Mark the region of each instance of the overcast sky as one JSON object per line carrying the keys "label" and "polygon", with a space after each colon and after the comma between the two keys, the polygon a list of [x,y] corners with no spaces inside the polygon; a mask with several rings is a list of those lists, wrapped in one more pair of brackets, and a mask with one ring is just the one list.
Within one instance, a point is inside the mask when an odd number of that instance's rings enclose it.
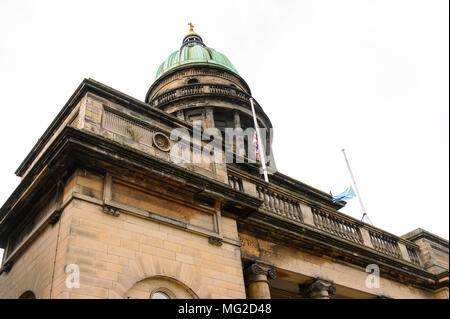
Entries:
{"label": "overcast sky", "polygon": [[[131,1],[34,1],[0,0],[0,103],[3,114],[0,129],[2,148],[0,171],[0,206],[4,203],[20,181],[14,172],[82,80],[90,77],[136,98],[143,100],[161,62],[171,53],[179,48],[191,21],[206,44],[226,55],[249,85],[255,98],[271,119],[274,129],[274,153],[279,171],[326,192],[339,193],[352,184],[341,150],[345,148],[369,216],[374,225],[399,236],[419,227],[449,239],[449,0],[329,1]],[[356,197],[341,212],[361,219],[362,213]]]}

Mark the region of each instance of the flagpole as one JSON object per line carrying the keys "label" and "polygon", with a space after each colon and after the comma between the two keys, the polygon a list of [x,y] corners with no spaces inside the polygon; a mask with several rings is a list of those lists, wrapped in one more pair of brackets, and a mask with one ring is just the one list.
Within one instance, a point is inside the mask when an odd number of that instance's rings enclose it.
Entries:
{"label": "flagpole", "polygon": [[[364,218],[364,216],[368,216],[366,213],[358,188],[353,174],[348,160],[344,149],[342,149],[343,154],[349,171],[354,186],[360,203],[361,208],[363,212],[362,221]],[[370,219],[369,220],[370,222]]]}
{"label": "flagpole", "polygon": [[250,101],[252,112],[254,123],[258,141],[258,147],[261,151],[261,161],[263,170],[264,178],[267,183],[269,182],[268,177],[266,165],[265,156],[265,152],[263,142],[260,136],[259,128],[257,122],[256,116],[253,99],[254,98],[250,97]]}

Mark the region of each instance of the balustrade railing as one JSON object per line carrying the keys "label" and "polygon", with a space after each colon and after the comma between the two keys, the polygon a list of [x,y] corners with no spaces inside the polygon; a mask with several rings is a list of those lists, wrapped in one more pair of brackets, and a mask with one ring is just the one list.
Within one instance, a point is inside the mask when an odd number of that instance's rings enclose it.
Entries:
{"label": "balustrade railing", "polygon": [[209,85],[209,89],[211,93],[217,94],[230,95],[235,95],[236,90],[230,87],[222,85]]}
{"label": "balustrade railing", "polygon": [[157,104],[163,104],[171,101],[176,98],[176,92],[175,90],[171,90],[171,91],[166,92],[156,98],[158,99],[154,100],[157,101]]}
{"label": "balustrade railing", "polygon": [[244,191],[243,187],[243,183],[241,178],[232,175],[228,175],[228,183],[233,189],[241,191]]}
{"label": "balustrade railing", "polygon": [[385,254],[393,256],[399,258],[401,257],[401,254],[400,249],[398,245],[398,240],[395,238],[386,234],[374,232],[369,230],[369,233],[372,244],[375,250],[376,250]]}
{"label": "balustrade railing", "polygon": [[192,86],[182,87],[181,90],[181,96],[191,95],[196,94],[202,94],[204,90],[202,85],[194,85]]}
{"label": "balustrade railing", "polygon": [[[302,212],[300,204],[294,197],[279,191],[271,187],[256,184],[256,190],[260,200],[262,200],[261,208],[265,211],[290,220],[312,225],[321,230],[352,242],[373,248],[380,253],[404,260],[409,260],[414,264],[420,266],[420,261],[417,249],[412,242],[410,243],[388,233],[382,231],[346,216],[341,216],[335,213],[326,211],[316,207],[311,208],[312,217],[308,211]],[[230,186],[239,191],[244,191],[242,179],[232,175],[228,175],[228,182]],[[403,253],[409,256],[403,256],[400,248],[399,241],[407,248]]]}
{"label": "balustrade railing", "polygon": [[150,103],[150,104],[155,106],[168,103],[178,98],[179,98],[191,95],[202,94],[217,94],[230,96],[244,100],[248,102],[249,95],[244,92],[240,90],[226,85],[216,84],[196,84],[194,85],[188,85],[170,90],[154,98]]}
{"label": "balustrade railing", "polygon": [[417,251],[415,248],[406,246],[407,250],[407,251],[410,258],[411,262],[415,264],[420,265],[420,262]]}
{"label": "balustrade railing", "polygon": [[341,237],[358,243],[363,245],[363,239],[360,231],[359,226],[354,223],[330,214],[324,212],[316,208],[312,208],[313,219],[316,227],[320,229]]}
{"label": "balustrade railing", "polygon": [[294,199],[288,197],[265,188],[261,186],[257,186],[257,191],[260,199],[263,200],[262,208],[280,216],[290,218],[295,221],[302,221],[303,219],[301,210],[299,202]]}

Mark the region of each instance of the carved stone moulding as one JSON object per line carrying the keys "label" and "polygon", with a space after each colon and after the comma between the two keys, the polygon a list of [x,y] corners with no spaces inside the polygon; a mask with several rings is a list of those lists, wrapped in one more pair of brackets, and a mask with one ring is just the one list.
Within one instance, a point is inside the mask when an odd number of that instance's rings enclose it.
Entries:
{"label": "carved stone moulding", "polygon": [[220,238],[211,236],[208,238],[208,242],[213,245],[218,246],[222,246],[223,244],[223,240]]}
{"label": "carved stone moulding", "polygon": [[264,275],[269,279],[276,279],[277,275],[276,270],[271,267],[257,263],[253,263],[244,269],[244,274],[247,275]]}
{"label": "carved stone moulding", "polygon": [[103,208],[103,212],[107,214],[109,214],[116,217],[120,215],[120,213],[118,209],[112,206],[108,205],[105,204]]}
{"label": "carved stone moulding", "polygon": [[8,273],[11,269],[14,263],[11,259],[10,261],[6,262],[0,270],[0,276],[3,273]]}
{"label": "carved stone moulding", "polygon": [[304,297],[314,299],[328,299],[332,296],[336,294],[336,288],[333,282],[323,279],[317,278],[305,284],[300,284],[299,287],[300,292]]}
{"label": "carved stone moulding", "polygon": [[170,150],[171,148],[171,143],[169,137],[166,135],[160,132],[156,132],[155,134],[154,132],[153,139],[154,145],[160,150],[166,152]]}

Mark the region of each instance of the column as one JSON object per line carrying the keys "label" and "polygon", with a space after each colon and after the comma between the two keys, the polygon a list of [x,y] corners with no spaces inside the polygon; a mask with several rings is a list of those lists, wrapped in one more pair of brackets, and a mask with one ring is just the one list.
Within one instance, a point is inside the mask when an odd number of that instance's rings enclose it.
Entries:
{"label": "column", "polygon": [[215,127],[214,116],[213,108],[211,107],[207,107],[206,109],[205,107],[206,113],[206,123],[205,128],[213,128]]}
{"label": "column", "polygon": [[[236,137],[236,141],[234,144],[235,151],[238,155],[245,156],[247,150],[245,148],[245,144],[242,138],[242,143],[238,143],[238,139]],[[239,110],[234,110],[234,128],[237,129],[242,129],[241,124]]]}
{"label": "column", "polygon": [[241,128],[241,124],[240,119],[239,110],[234,110],[234,128]]}
{"label": "column", "polygon": [[246,277],[247,290],[249,299],[271,299],[268,279],[276,279],[276,271],[272,267],[256,263],[253,263],[244,270],[244,274]]}
{"label": "column", "polygon": [[176,112],[178,118],[182,120],[185,120],[184,111],[185,110],[178,110],[177,113]]}
{"label": "column", "polygon": [[315,279],[314,281],[304,285],[300,285],[300,291],[302,295],[306,298],[313,299],[330,299],[336,293],[336,289],[332,282],[321,279]]}

